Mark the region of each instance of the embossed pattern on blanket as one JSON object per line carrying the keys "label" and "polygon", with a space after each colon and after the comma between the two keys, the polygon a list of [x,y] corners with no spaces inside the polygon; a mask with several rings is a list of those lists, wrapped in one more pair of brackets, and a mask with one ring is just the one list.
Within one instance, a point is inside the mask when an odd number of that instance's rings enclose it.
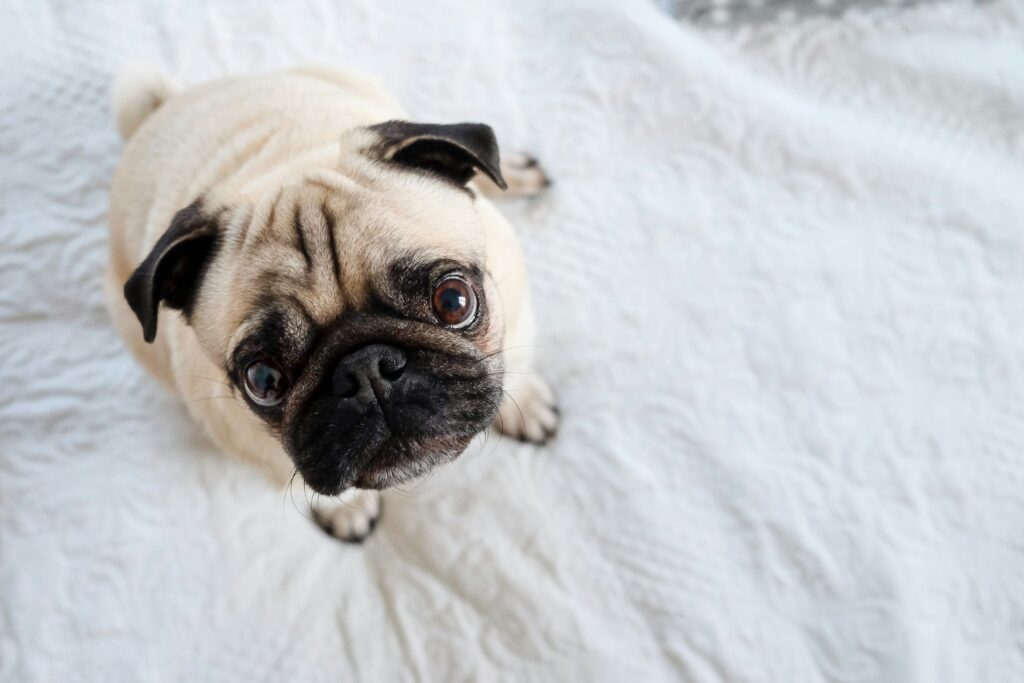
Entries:
{"label": "embossed pattern on blanket", "polygon": [[714,27],[735,26],[752,23],[776,22],[790,24],[807,17],[822,16],[841,17],[867,11],[875,12],[881,8],[897,9],[935,0],[655,0],[656,4],[674,16],[695,24]]}
{"label": "embossed pattern on blanket", "polygon": [[[640,2],[352,3],[134,3],[124,5],[14,1],[0,24],[0,274],[0,681],[672,680],[703,681],[1024,681],[1024,464],[1024,13],[1017,2],[927,4],[914,9],[703,34]],[[320,533],[254,471],[215,452],[181,408],[131,361],[106,319],[101,291],[107,187],[120,147],[105,107],[112,71],[130,61],[157,63],[188,84],[230,73],[312,62],[344,63],[374,72],[420,120],[491,122],[506,149],[526,149],[543,159],[556,182],[547,198],[504,206],[523,235],[539,317],[539,362],[561,397],[564,422],[557,440],[541,450],[489,435],[452,466],[391,496],[377,532],[363,547],[343,546]],[[218,401],[226,389],[213,380],[197,401]]]}

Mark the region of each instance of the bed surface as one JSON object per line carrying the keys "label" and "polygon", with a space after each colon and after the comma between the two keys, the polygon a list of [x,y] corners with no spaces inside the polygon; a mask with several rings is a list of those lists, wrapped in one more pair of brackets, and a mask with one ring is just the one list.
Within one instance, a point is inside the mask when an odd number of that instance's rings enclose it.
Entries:
{"label": "bed surface", "polygon": [[[652,5],[628,2],[392,3],[306,1],[253,10],[252,3],[134,3],[120,7],[54,2],[9,2],[0,29],[0,424],[0,681],[522,681],[1024,681],[1024,42],[1024,11],[1014,2],[950,2],[705,30],[679,22]],[[545,198],[503,205],[522,235],[538,309],[540,365],[560,396],[564,419],[558,439],[541,449],[489,436],[456,463],[390,497],[376,534],[361,548],[330,541],[248,467],[215,452],[179,405],[133,363],[107,320],[102,298],[107,187],[121,146],[106,109],[111,75],[121,64],[158,64],[187,84],[233,73],[314,62],[352,65],[379,76],[419,121],[490,121],[506,150],[525,149],[542,158],[556,184]]]}

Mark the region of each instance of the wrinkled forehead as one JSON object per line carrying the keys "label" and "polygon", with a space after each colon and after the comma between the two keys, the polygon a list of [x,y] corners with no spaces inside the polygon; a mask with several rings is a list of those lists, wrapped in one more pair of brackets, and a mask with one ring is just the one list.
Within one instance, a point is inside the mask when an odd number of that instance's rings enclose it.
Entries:
{"label": "wrinkled forehead", "polygon": [[420,174],[385,169],[366,191],[349,198],[344,224],[339,224],[339,235],[343,251],[367,263],[376,263],[395,254],[422,254],[424,258],[483,261],[485,244],[477,206],[471,192]]}
{"label": "wrinkled forehead", "polygon": [[485,238],[472,194],[418,174],[385,172],[361,185],[349,183],[309,182],[285,189],[257,203],[246,226],[234,239],[238,254],[226,265],[231,271],[224,284],[235,301],[231,316],[237,342],[265,322],[262,317],[270,302],[281,301],[292,311],[288,325],[292,330],[304,326],[323,326],[345,313],[364,310],[380,292],[391,290],[394,279],[416,276],[439,262],[467,270],[480,270],[485,262]]}

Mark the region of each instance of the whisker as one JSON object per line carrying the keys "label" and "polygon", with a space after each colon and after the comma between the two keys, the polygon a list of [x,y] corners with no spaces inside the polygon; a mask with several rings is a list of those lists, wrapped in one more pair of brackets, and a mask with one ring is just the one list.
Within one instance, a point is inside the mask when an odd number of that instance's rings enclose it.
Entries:
{"label": "whisker", "polygon": [[541,346],[536,344],[531,344],[527,345],[521,345],[509,347],[504,347],[486,355],[476,362],[480,363],[487,360],[498,354],[505,353],[509,351],[517,350],[527,348],[541,348]]}
{"label": "whisker", "polygon": [[201,375],[189,375],[190,378],[197,379],[201,379],[217,383],[229,388],[229,389],[234,387],[229,383],[217,378],[213,378]]}
{"label": "whisker", "polygon": [[286,494],[291,500],[294,509],[302,516],[310,521],[316,523],[315,517],[299,508],[295,502],[294,497],[294,492],[293,483],[295,478],[298,474],[298,469],[294,468],[286,489]]}
{"label": "whisker", "polygon": [[492,448],[491,455],[499,447],[505,432],[504,424],[503,421],[504,419],[500,411],[500,405],[493,406],[499,423],[498,428],[498,438],[493,449]]}
{"label": "whisker", "polygon": [[229,395],[227,396],[216,396],[200,397],[185,399],[183,401],[184,403],[189,404],[202,402],[209,401],[216,399],[234,399],[234,396]]}

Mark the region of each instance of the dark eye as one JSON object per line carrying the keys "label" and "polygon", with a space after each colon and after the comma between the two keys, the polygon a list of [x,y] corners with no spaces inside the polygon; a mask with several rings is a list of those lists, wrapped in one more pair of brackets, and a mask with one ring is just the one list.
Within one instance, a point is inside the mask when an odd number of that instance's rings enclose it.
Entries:
{"label": "dark eye", "polygon": [[284,374],[276,365],[269,361],[256,361],[247,366],[244,373],[244,383],[247,394],[256,404],[266,407],[276,406],[282,402],[288,387],[288,382]]}
{"label": "dark eye", "polygon": [[468,282],[459,275],[448,275],[436,286],[432,298],[432,308],[438,320],[444,325],[455,328],[465,327],[473,322],[477,311],[477,300],[475,292]]}

